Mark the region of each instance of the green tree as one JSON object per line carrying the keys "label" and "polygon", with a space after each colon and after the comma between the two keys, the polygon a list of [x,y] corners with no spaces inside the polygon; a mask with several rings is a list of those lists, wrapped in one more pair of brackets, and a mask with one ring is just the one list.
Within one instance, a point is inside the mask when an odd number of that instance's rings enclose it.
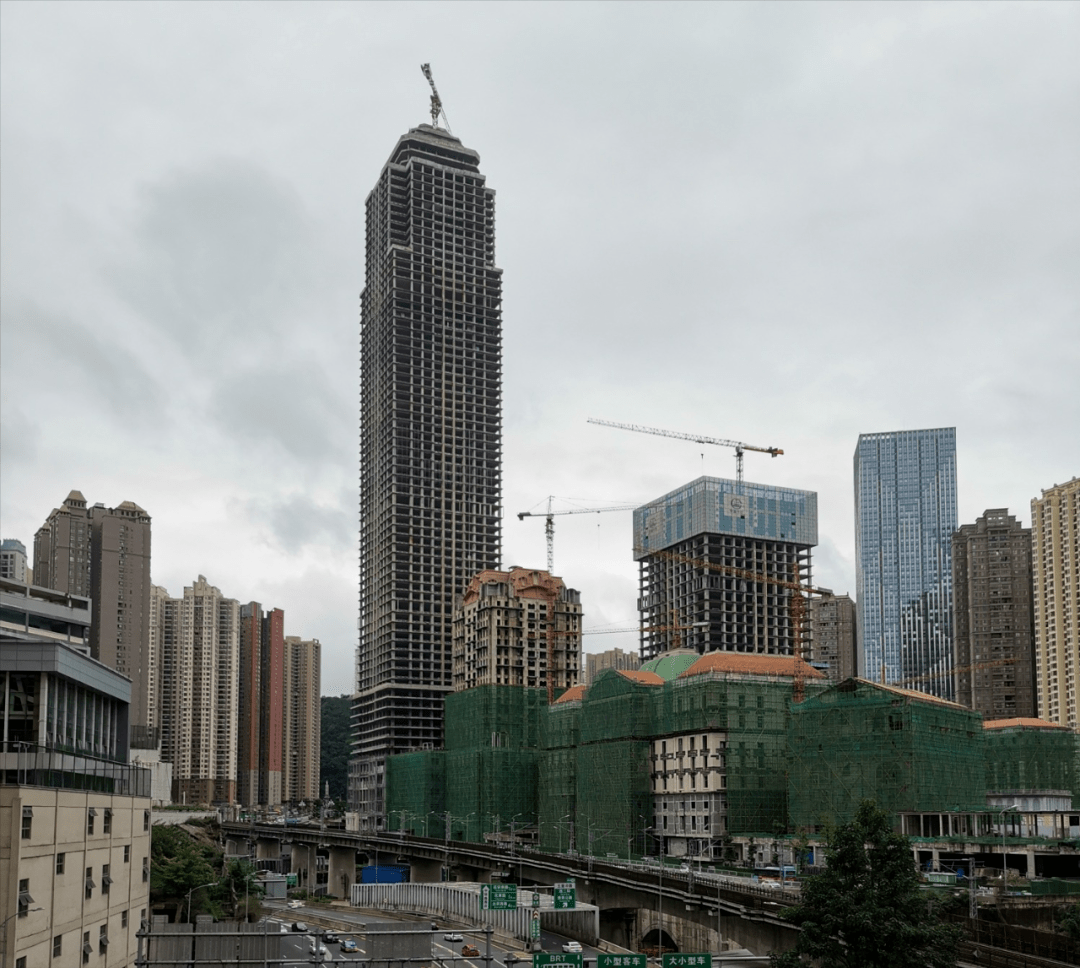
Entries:
{"label": "green tree", "polygon": [[345,800],[347,793],[348,763],[351,738],[350,728],[351,700],[347,694],[336,697],[323,696],[321,700],[320,771],[321,775],[319,793],[321,798],[327,780],[330,785],[330,796],[335,800]]}
{"label": "green tree", "polygon": [[1065,905],[1056,921],[1056,930],[1070,938],[1080,939],[1080,902]]}
{"label": "green tree", "polygon": [[954,968],[960,930],[942,922],[928,904],[927,896],[920,892],[918,873],[907,838],[893,833],[888,816],[871,801],[863,801],[855,820],[836,829],[829,841],[826,870],[805,880],[801,905],[791,909],[784,916],[802,928],[796,948],[771,960],[775,968],[793,968],[814,962],[822,968]]}
{"label": "green tree", "polygon": [[264,892],[262,886],[257,881],[255,868],[245,859],[234,859],[227,863],[224,875],[210,893],[212,903],[220,907],[227,916],[250,921],[258,920],[261,913],[260,898]]}
{"label": "green tree", "polygon": [[[151,831],[151,851],[150,884],[151,902],[158,903],[165,900],[183,900],[189,891],[197,887],[217,880],[217,872],[213,863],[213,852],[199,845],[179,826],[154,824]],[[192,905],[197,908],[197,897]]]}

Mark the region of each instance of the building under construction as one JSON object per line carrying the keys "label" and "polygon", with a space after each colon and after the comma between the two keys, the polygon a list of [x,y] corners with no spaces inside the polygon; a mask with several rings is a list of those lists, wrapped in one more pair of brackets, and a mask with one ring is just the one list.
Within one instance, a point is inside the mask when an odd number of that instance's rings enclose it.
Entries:
{"label": "building under construction", "polygon": [[362,296],[360,420],[359,637],[348,806],[360,829],[373,829],[384,821],[384,762],[392,754],[442,745],[444,699],[451,689],[451,619],[454,602],[479,570],[499,567],[501,507],[501,271],[494,263],[494,193],[479,170],[479,155],[435,123],[412,129],[399,140],[366,201],[366,281]]}
{"label": "building under construction", "polygon": [[801,622],[792,609],[793,586],[811,585],[811,551],[817,542],[817,495],[813,492],[707,477],[702,477],[634,511],[634,555],[639,564],[640,653],[645,661],[673,648],[689,647],[701,654],[714,650],[772,655],[803,655],[809,638],[809,621]]}

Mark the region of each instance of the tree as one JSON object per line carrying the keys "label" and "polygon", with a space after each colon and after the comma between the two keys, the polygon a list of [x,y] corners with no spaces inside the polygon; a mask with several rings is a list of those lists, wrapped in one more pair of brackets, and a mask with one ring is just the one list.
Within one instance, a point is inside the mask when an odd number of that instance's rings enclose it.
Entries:
{"label": "tree", "polygon": [[1080,902],[1065,905],[1056,921],[1056,930],[1070,938],[1080,939]]}
{"label": "tree", "polygon": [[772,959],[774,968],[793,968],[815,962],[822,968],[954,968],[960,930],[942,922],[919,889],[919,877],[907,838],[893,833],[889,818],[872,800],[862,802],[855,820],[836,829],[830,838],[825,871],[807,878],[802,890],[803,903],[784,914],[802,929],[796,948]]}

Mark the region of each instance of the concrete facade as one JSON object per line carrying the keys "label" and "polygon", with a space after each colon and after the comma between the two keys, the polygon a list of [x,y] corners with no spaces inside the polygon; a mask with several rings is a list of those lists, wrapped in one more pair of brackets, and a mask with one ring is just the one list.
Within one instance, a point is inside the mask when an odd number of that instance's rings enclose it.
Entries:
{"label": "concrete facade", "polygon": [[812,642],[809,660],[815,667],[822,669],[831,681],[838,682],[855,675],[857,660],[857,645],[855,604],[848,594],[812,598],[809,603],[809,613],[812,632]]}
{"label": "concrete facade", "polygon": [[452,671],[454,691],[493,684],[548,688],[561,691],[577,684],[580,672],[582,611],[579,592],[566,586],[561,579],[538,569],[513,568],[508,571],[485,570],[474,577],[456,605],[453,617]]}
{"label": "concrete facade", "polygon": [[366,203],[366,281],[362,296],[361,359],[359,635],[349,785],[350,812],[365,830],[384,825],[384,766],[387,755],[441,743],[443,700],[451,688],[451,617],[454,600],[478,571],[499,566],[501,542],[501,273],[494,261],[494,195],[479,170],[479,156],[446,130],[425,124],[401,136]]}
{"label": "concrete facade", "polygon": [[1022,527],[1006,509],[989,509],[972,524],[962,525],[952,537],[955,654],[957,701],[980,712],[989,719],[1035,716],[1036,696],[1034,685],[1034,618],[1032,600],[1031,530]]}
{"label": "concrete facade", "polygon": [[0,542],[0,578],[22,583],[27,583],[28,561],[26,549],[22,542],[15,539],[5,539]]}
{"label": "concrete facade", "polygon": [[1038,717],[1076,729],[1080,726],[1080,708],[1077,697],[1080,686],[1080,543],[1080,478],[1073,478],[1070,482],[1044,490],[1041,499],[1032,499],[1032,558],[1034,581],[1035,660]]}
{"label": "concrete facade", "polygon": [[617,648],[613,648],[600,653],[586,653],[583,657],[584,661],[583,672],[583,682],[586,686],[591,683],[600,672],[606,669],[625,670],[635,670],[640,667],[641,661],[637,653]]}
{"label": "concrete facade", "polygon": [[280,806],[286,799],[283,789],[285,750],[285,711],[286,703],[284,613],[279,608],[265,612],[257,601],[240,607],[239,703],[238,781],[237,795],[242,805],[266,809]]}
{"label": "concrete facade", "polygon": [[319,798],[321,717],[321,645],[318,639],[306,640],[296,636],[286,636],[284,640],[284,711],[283,718],[284,740],[282,794],[285,802],[296,804],[303,801],[312,806]]}

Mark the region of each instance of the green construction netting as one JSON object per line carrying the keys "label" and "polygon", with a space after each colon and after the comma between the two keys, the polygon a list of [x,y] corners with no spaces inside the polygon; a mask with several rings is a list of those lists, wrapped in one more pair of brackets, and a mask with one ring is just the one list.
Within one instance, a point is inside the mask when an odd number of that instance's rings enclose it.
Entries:
{"label": "green construction netting", "polygon": [[446,752],[446,808],[450,815],[451,838],[473,841],[481,841],[486,833],[508,832],[513,824],[516,828],[535,827],[536,819],[538,750],[490,749],[450,750]]}
{"label": "green construction netting", "polygon": [[851,821],[862,799],[874,799],[885,812],[948,810],[972,811],[985,809],[985,748],[980,714],[962,707],[911,697],[865,682],[849,680],[795,707],[790,734],[789,807],[791,825],[800,830]]}
{"label": "green construction netting", "polygon": [[444,723],[444,745],[447,750],[458,750],[482,748],[536,749],[540,744],[540,722],[547,705],[546,690],[502,685],[484,685],[448,695],[445,702]]}
{"label": "green construction netting", "polygon": [[1070,730],[1022,727],[984,729],[986,745],[986,789],[991,792],[1048,791],[1052,790],[1069,791],[1075,799],[1080,797],[1080,778],[1077,774],[1077,761],[1080,736]]}
{"label": "green construction netting", "polygon": [[577,797],[575,845],[579,853],[603,857],[609,853],[625,857],[629,847],[633,853],[642,853],[644,830],[652,825],[651,766],[651,742],[646,739],[591,743],[578,748]]}
{"label": "green construction netting", "polygon": [[443,830],[441,818],[445,810],[445,753],[440,750],[395,755],[386,760],[386,801],[389,830],[405,830],[413,834],[425,836],[440,836]]}
{"label": "green construction netting", "polygon": [[570,848],[571,824],[575,821],[577,805],[576,793],[578,758],[576,748],[560,748],[542,751],[539,755],[538,804],[539,842],[541,849],[564,852]]}
{"label": "green construction netting", "polygon": [[542,749],[574,748],[578,745],[580,736],[581,702],[553,704],[541,718]]}
{"label": "green construction netting", "polygon": [[646,684],[622,675],[618,671],[609,669],[600,673],[587,691],[581,705],[580,738],[581,745],[608,740],[639,739],[651,737],[656,733],[657,714],[664,692],[663,684]]}

